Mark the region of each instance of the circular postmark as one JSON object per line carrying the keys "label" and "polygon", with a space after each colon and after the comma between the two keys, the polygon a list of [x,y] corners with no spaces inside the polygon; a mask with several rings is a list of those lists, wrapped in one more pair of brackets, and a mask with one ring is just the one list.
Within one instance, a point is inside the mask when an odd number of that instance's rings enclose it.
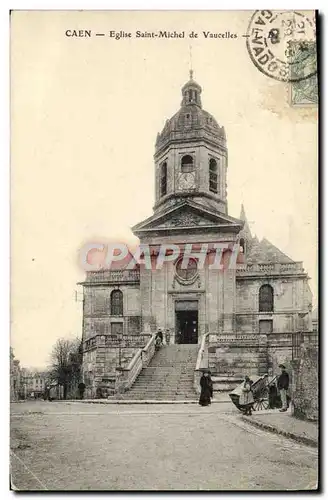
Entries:
{"label": "circular postmark", "polygon": [[251,18],[247,32],[247,49],[251,59],[256,67],[263,73],[269,77],[277,80],[289,82],[295,82],[307,79],[316,74],[317,70],[316,43],[315,21],[299,12],[287,11],[277,11],[264,10],[260,11],[255,11]]}

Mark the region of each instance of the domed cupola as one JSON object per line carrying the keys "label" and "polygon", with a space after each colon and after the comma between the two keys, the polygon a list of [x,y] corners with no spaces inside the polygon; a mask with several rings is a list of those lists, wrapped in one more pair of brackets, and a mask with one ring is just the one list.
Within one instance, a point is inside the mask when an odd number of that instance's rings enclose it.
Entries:
{"label": "domed cupola", "polygon": [[186,106],[195,105],[201,107],[202,107],[200,93],[201,95],[202,90],[201,86],[196,82],[193,79],[193,70],[190,70],[190,80],[182,87],[182,91],[183,99],[181,103],[181,106]]}
{"label": "domed cupola", "polygon": [[161,133],[157,135],[156,146],[157,150],[165,147],[168,142],[184,138],[187,140],[198,139],[203,136],[214,142],[220,142],[225,141],[225,134],[224,127],[219,126],[215,118],[209,113],[202,109],[201,95],[202,89],[200,85],[193,80],[193,73],[191,69],[190,74],[190,79],[182,88],[182,95],[183,97],[180,110],[170,119],[166,121],[165,125]]}
{"label": "domed cupola", "polygon": [[224,127],[219,125],[215,118],[209,113],[203,109],[201,100],[202,88],[193,78],[193,72],[190,70],[190,79],[182,88],[182,100],[180,110],[171,118],[166,120],[163,130],[157,136],[155,149],[156,179],[156,201],[154,209],[162,209],[175,203],[183,198],[189,198],[210,208],[227,213],[226,192],[226,179],[227,157],[226,139]]}

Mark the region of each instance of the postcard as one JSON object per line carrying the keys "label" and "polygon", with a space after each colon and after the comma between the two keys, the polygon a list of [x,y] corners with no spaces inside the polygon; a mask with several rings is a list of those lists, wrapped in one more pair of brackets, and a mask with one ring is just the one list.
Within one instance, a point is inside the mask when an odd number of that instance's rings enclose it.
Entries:
{"label": "postcard", "polygon": [[318,489],[318,129],[319,83],[318,79],[317,12],[296,10],[192,11],[15,11],[11,12],[11,334],[10,367],[11,433],[11,489],[18,491],[301,491]]}

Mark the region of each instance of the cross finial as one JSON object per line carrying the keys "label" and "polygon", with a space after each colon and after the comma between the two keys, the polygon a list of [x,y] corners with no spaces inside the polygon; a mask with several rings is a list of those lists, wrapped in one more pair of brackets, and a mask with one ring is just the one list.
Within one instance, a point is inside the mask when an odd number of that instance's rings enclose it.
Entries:
{"label": "cross finial", "polygon": [[190,68],[189,72],[190,76],[190,80],[194,79],[193,78],[192,60],[192,47],[190,44],[189,48],[190,64]]}

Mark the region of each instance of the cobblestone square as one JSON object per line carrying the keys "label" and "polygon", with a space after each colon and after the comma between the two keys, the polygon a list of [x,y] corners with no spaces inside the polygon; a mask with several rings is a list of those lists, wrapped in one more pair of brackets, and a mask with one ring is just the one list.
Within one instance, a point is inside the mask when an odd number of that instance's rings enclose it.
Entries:
{"label": "cobblestone square", "polygon": [[298,490],[315,488],[317,479],[317,450],[249,426],[231,404],[219,403],[203,409],[197,405],[111,405],[45,402],[12,403],[11,418],[11,449],[12,487],[18,490],[207,490]]}

